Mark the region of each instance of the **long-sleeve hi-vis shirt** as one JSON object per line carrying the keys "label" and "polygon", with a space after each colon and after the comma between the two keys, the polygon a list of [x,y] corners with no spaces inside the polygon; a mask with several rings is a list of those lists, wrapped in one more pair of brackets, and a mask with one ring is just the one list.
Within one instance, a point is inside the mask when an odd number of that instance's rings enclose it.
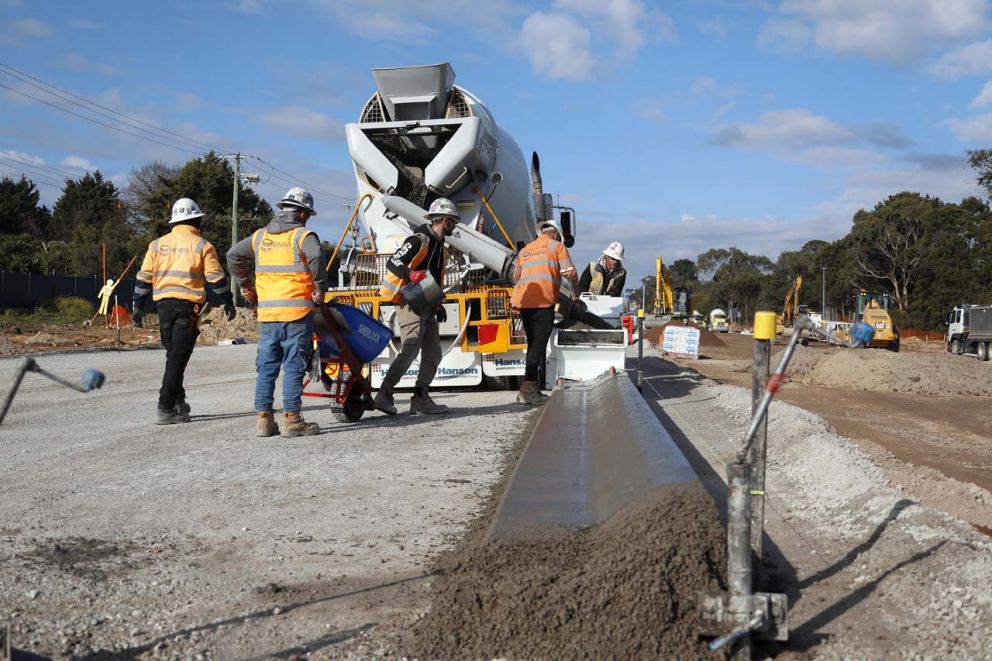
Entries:
{"label": "long-sleeve hi-vis shirt", "polygon": [[513,309],[552,307],[557,304],[560,291],[560,279],[564,277],[571,281],[573,293],[577,291],[576,271],[566,247],[561,242],[551,239],[546,233],[542,235],[521,249],[517,257],[514,274],[516,284],[509,303]]}
{"label": "long-sleeve hi-vis shirt", "polygon": [[138,274],[134,292],[134,308],[145,308],[149,294],[155,302],[167,299],[184,300],[199,304],[205,303],[209,299],[225,303],[231,296],[229,285],[214,246],[201,236],[199,230],[189,225],[176,225],[170,233],[150,243]]}

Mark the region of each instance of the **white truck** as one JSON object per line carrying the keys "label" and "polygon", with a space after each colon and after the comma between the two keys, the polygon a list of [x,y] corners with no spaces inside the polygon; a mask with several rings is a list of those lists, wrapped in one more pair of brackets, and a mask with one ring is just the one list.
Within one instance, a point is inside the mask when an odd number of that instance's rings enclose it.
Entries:
{"label": "white truck", "polygon": [[[344,127],[357,183],[356,206],[330,261],[332,268],[340,257],[337,283],[331,283],[327,299],[356,306],[393,328],[395,307],[378,293],[387,260],[406,237],[424,222],[425,209],[440,196],[454,201],[461,221],[447,241],[450,253],[443,284],[448,321],[440,326],[443,358],[434,380],[435,386],[476,386],[485,380],[489,386],[515,388],[525,369],[526,340],[519,317],[509,307],[516,250],[536,237],[536,220],[558,217],[566,246],[573,246],[576,228],[574,210],[554,205],[551,196],[543,193],[536,153],[529,172],[524,156],[513,138],[496,123],[490,110],[471,92],[454,84],[454,72],[448,63],[427,66],[372,69],[376,90],[364,105],[358,121]],[[595,351],[600,344],[626,344],[623,329],[570,334],[567,340],[553,336],[548,348],[550,361],[559,353],[590,348],[593,356],[615,356],[617,351]],[[378,387],[399,349],[398,338],[370,365],[372,387]],[[569,361],[557,360],[555,369],[548,367],[548,381],[572,377],[564,367]],[[413,364],[398,387],[413,386],[420,361]],[[609,367],[624,368],[613,358],[604,358],[600,373]]]}
{"label": "white truck", "polygon": [[712,332],[718,332],[725,333],[729,332],[729,326],[726,313],[721,309],[717,308],[712,310],[710,313],[709,318],[708,330]]}
{"label": "white truck", "polygon": [[946,339],[947,351],[955,354],[974,353],[980,361],[988,361],[990,354],[990,342],[992,342],[992,305],[963,304],[956,307],[948,314],[947,321],[948,326]]}

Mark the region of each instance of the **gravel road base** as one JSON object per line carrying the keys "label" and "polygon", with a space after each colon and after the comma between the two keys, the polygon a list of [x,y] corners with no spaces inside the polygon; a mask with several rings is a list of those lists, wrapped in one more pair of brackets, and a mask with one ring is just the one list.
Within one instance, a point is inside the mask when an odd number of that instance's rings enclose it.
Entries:
{"label": "gravel road base", "polygon": [[[72,379],[91,366],[107,373],[103,390],[79,394],[29,373],[0,432],[0,623],[9,622],[14,648],[50,658],[286,658],[307,654],[362,658],[381,652],[373,637],[379,623],[414,617],[427,606],[430,559],[461,534],[498,479],[502,459],[523,434],[532,412],[514,403],[514,392],[439,391],[434,398],[452,407],[440,433],[436,418],[404,414],[403,394],[396,396],[402,414],[393,419],[374,412],[355,425],[337,424],[323,400],[305,399],[304,414],[325,428],[321,435],[291,439],[254,437],[254,346],[198,347],[187,373],[187,392],[194,411],[192,424],[158,427],[152,424],[165,352],[96,353],[46,356],[38,360],[47,370]],[[1,360],[0,385],[9,385],[17,360]]]}

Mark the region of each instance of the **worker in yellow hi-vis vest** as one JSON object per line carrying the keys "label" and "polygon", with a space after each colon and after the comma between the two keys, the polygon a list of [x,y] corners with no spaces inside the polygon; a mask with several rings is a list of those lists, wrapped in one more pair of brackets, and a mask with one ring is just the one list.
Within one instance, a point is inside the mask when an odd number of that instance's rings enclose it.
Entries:
{"label": "worker in yellow hi-vis vest", "polygon": [[223,305],[228,319],[233,319],[236,313],[227,279],[213,245],[199,234],[204,214],[193,199],[181,198],[173,204],[170,223],[172,232],[151,242],[141,266],[134,289],[132,318],[136,327],[142,327],[145,308],[150,298],[156,303],[161,340],[166,350],[166,365],[159,397],[156,423],[161,425],[189,422],[190,406],[187,401],[184,386],[184,373],[199,334],[198,321],[202,307],[208,300],[213,304]]}
{"label": "worker in yellow hi-vis vest", "polygon": [[[320,242],[315,232],[306,228],[307,219],[316,214],[312,195],[300,187],[291,188],[277,205],[281,210],[267,226],[234,245],[227,254],[228,268],[248,303],[257,303],[261,330],[256,364],[257,372],[255,403],[257,414],[257,436],[266,438],[280,433],[273,412],[275,383],[281,368],[283,375],[282,404],[284,415],[283,436],[291,437],[319,433],[319,425],[305,421],[301,413],[303,383],[312,348],[314,306],[322,301],[326,278],[321,262]],[[255,287],[248,283],[254,262]]]}

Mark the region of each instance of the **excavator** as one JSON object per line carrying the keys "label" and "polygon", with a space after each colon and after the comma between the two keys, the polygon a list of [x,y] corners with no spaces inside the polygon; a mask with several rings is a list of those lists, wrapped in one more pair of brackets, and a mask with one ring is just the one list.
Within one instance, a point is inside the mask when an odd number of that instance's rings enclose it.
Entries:
{"label": "excavator", "polygon": [[654,317],[659,318],[663,316],[672,314],[674,305],[673,298],[673,292],[669,275],[661,257],[656,257],[656,279],[655,302]]}
{"label": "excavator", "polygon": [[786,329],[790,329],[794,326],[796,318],[799,314],[803,314],[807,312],[806,306],[799,305],[799,295],[801,291],[803,283],[803,279],[801,274],[796,276],[786,295],[783,313],[776,316],[776,335],[786,335]]}

